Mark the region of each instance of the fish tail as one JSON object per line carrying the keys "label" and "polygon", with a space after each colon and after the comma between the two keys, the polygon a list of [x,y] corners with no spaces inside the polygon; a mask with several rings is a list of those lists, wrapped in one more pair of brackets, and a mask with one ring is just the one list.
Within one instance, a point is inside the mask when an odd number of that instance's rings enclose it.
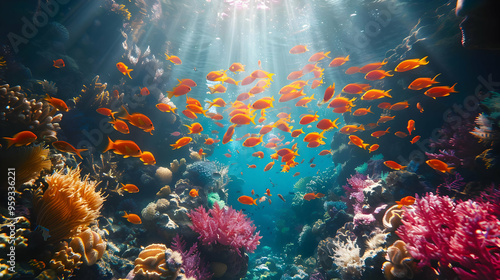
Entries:
{"label": "fish tail", "polygon": [[432,81],[436,81],[434,80],[440,75],[442,74],[440,73],[436,75],[432,80]]}
{"label": "fish tail", "polygon": [[349,55],[347,55],[345,59],[345,61],[349,61]]}
{"label": "fish tail", "polygon": [[255,120],[255,118],[257,114],[254,114],[250,119],[253,124],[256,125]]}
{"label": "fish tail", "polygon": [[456,168],[454,167],[447,167],[446,172],[451,173],[452,170]]}
{"label": "fish tail", "polygon": [[133,71],[133,69],[127,69],[127,71],[126,71],[130,79],[132,79],[131,75],[130,74],[131,71]]}
{"label": "fish tail", "polygon": [[386,76],[392,77],[393,76],[395,75],[388,72],[392,72],[392,70],[390,70],[386,72]]}
{"label": "fish tail", "polygon": [[276,74],[273,73],[271,73],[267,76],[270,80],[271,81],[273,82],[272,76]]}
{"label": "fish tail", "polygon": [[361,124],[359,127],[360,130],[364,131],[365,129],[363,125]]}
{"label": "fish tail", "polygon": [[108,136],[108,140],[109,142],[106,148],[103,152],[104,153],[112,149],[113,149],[114,145],[114,143]]}
{"label": "fish tail", "polygon": [[128,215],[126,211],[124,211],[125,215],[121,217],[127,218]]}
{"label": "fish tail", "polygon": [[425,56],[425,57],[419,60],[419,64],[422,65],[426,65],[430,62],[429,61],[425,60],[429,57],[427,56]]}
{"label": "fish tail", "polygon": [[122,108],[125,112],[125,117],[122,118],[124,119],[129,119],[130,115],[127,110],[124,106],[123,104],[122,107]]}
{"label": "fish tail", "polygon": [[257,205],[256,200],[257,202],[257,198],[255,199],[254,199],[252,204]]}
{"label": "fish tail", "polygon": [[451,91],[449,92],[453,93],[457,93],[459,91],[455,91],[455,87],[457,84],[456,82],[450,89]]}
{"label": "fish tail", "polygon": [[386,133],[390,133],[389,132],[390,127],[389,126],[386,130]]}
{"label": "fish tail", "polygon": [[371,144],[365,143],[362,144],[363,148],[363,149],[367,150],[365,149]]}
{"label": "fish tail", "polygon": [[369,106],[369,109],[368,107],[367,112],[372,113],[374,113],[370,110],[371,108],[371,106]]}
{"label": "fish tail", "polygon": [[80,153],[89,150],[87,149],[75,149],[75,153],[81,158],[79,159],[83,159]]}
{"label": "fish tail", "polygon": [[174,93],[174,91],[167,91],[168,95],[166,96],[170,99],[173,97]]}
{"label": "fish tail", "polygon": [[325,57],[330,58],[328,55],[332,52],[330,51],[326,52],[324,55]]}
{"label": "fish tail", "polygon": [[7,140],[8,144],[7,148],[11,147],[14,143],[15,145],[15,138],[3,137],[3,139]]}

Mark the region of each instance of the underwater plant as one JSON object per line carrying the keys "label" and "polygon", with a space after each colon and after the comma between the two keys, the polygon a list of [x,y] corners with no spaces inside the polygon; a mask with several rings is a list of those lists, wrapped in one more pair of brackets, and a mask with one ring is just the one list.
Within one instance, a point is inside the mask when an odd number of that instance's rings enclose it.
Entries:
{"label": "underwater plant", "polygon": [[173,239],[172,246],[171,246],[173,250],[178,252],[182,255],[183,261],[182,268],[184,269],[184,273],[188,278],[193,277],[198,280],[206,280],[210,279],[214,275],[210,271],[207,264],[201,259],[200,254],[198,250],[198,244],[194,243],[192,247],[190,247],[188,251],[186,248],[186,244],[180,235],[176,235]]}

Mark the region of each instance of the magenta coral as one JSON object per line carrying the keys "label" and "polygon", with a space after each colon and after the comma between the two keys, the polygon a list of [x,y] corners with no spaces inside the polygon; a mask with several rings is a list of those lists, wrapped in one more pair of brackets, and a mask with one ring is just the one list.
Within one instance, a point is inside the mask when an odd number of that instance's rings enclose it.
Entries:
{"label": "magenta coral", "polygon": [[194,224],[190,227],[195,231],[200,234],[199,238],[202,242],[202,244],[207,245],[216,243],[232,247],[239,253],[239,249],[242,248],[249,252],[253,252],[260,243],[259,240],[263,237],[259,236],[259,232],[255,233],[256,228],[248,217],[240,211],[236,211],[232,207],[224,208],[219,208],[218,204],[214,204],[214,207],[207,212],[202,206],[190,211],[189,216]]}
{"label": "magenta coral", "polygon": [[495,206],[489,202],[461,201],[456,203],[446,196],[438,196],[431,193],[421,198],[417,198],[413,211],[408,211],[403,217],[403,226],[400,226],[397,232],[401,239],[406,242],[409,251],[413,257],[419,260],[419,266],[427,266],[438,261],[441,267],[451,267],[461,279],[499,279],[500,271],[500,221],[498,216],[491,214],[496,212]]}

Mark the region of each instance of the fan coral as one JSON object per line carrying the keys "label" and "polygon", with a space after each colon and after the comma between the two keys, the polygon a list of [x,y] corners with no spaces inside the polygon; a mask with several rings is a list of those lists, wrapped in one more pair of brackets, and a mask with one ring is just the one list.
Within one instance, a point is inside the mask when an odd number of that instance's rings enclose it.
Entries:
{"label": "fan coral", "polygon": [[50,237],[47,239],[51,242],[56,242],[65,238],[71,237],[79,233],[83,228],[96,221],[100,214],[100,210],[105,199],[100,191],[96,192],[95,190],[97,183],[87,180],[88,176],[84,177],[82,181],[80,178],[80,169],[74,169],[65,174],[61,171],[45,177],[48,187],[44,192],[40,186],[35,192],[34,197],[34,210],[37,224],[44,227],[49,230]]}
{"label": "fan coral", "polygon": [[412,258],[407,249],[404,241],[397,240],[394,244],[387,249],[387,255],[386,257],[388,261],[384,263],[382,268],[384,275],[387,280],[391,280],[397,278],[406,278],[413,279],[413,270],[415,265]]}
{"label": "fan coral", "polygon": [[92,229],[87,229],[71,240],[70,245],[73,251],[81,255],[81,259],[85,265],[89,266],[95,264],[103,255],[106,248],[106,242],[102,240],[101,236],[97,233],[91,230]]}
{"label": "fan coral", "polygon": [[201,206],[194,210],[190,211],[189,215],[193,224],[191,228],[195,231],[200,234],[199,238],[205,246],[214,243],[230,246],[239,253],[240,249],[244,248],[249,252],[253,252],[261,242],[258,241],[262,238],[259,234],[259,232],[255,233],[256,228],[251,220],[244,214],[240,211],[236,211],[231,207],[221,209],[218,204],[214,204],[213,208],[207,211]]}
{"label": "fan coral", "polygon": [[7,126],[10,134],[23,130],[29,130],[36,134],[38,140],[53,141],[57,141],[56,131],[60,129],[59,124],[62,118],[62,114],[54,115],[58,112],[45,100],[41,98],[38,102],[34,99],[28,100],[25,94],[21,90],[20,86],[11,87],[8,84],[4,85],[0,85],[0,120],[2,123],[1,127],[5,130]]}
{"label": "fan coral", "polygon": [[163,244],[152,244],[143,249],[135,261],[135,265],[134,272],[136,276],[134,279],[176,279],[180,274],[182,262],[182,257],[180,253],[168,248]]}
{"label": "fan coral", "polygon": [[460,279],[495,279],[500,273],[500,264],[498,260],[500,249],[500,221],[497,215],[500,209],[498,205],[487,202],[477,202],[470,200],[466,201],[454,202],[447,196],[438,196],[431,193],[421,198],[417,198],[413,211],[407,211],[403,218],[403,225],[399,227],[397,233],[406,244],[411,255],[415,258],[420,260],[419,266],[428,266],[438,261],[441,268],[451,267]]}
{"label": "fan coral", "polygon": [[[26,147],[12,147],[6,150],[3,150],[0,156],[0,166],[1,170],[6,170],[9,168],[14,168],[16,180],[15,181],[15,188],[19,189],[20,186],[29,181],[38,177],[43,169],[51,169],[51,162],[48,158],[49,153],[49,149],[44,148],[41,146],[28,146]],[[7,190],[8,180],[2,180],[1,190]]]}

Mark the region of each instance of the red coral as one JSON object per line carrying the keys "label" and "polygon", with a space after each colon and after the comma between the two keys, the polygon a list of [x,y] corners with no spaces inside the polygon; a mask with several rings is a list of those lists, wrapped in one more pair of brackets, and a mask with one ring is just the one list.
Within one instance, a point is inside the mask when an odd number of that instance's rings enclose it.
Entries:
{"label": "red coral", "polygon": [[207,212],[202,206],[190,211],[189,216],[194,224],[190,227],[200,235],[199,239],[202,241],[203,245],[207,245],[217,243],[223,245],[230,246],[239,252],[240,247],[251,253],[252,253],[260,243],[259,241],[262,237],[259,232],[255,233],[256,228],[248,217],[240,211],[236,211],[232,207],[224,208],[219,208],[218,204],[214,204],[214,207]]}
{"label": "red coral", "polygon": [[462,279],[499,279],[500,271],[500,221],[495,214],[495,206],[489,202],[461,201],[456,203],[446,196],[439,196],[432,194],[428,194],[424,197],[418,198],[414,206],[415,211],[408,211],[403,217],[403,226],[400,226],[397,232],[401,239],[406,242],[411,255],[415,258],[420,260],[419,266],[427,266],[438,261],[441,267],[452,267],[456,274]]}

